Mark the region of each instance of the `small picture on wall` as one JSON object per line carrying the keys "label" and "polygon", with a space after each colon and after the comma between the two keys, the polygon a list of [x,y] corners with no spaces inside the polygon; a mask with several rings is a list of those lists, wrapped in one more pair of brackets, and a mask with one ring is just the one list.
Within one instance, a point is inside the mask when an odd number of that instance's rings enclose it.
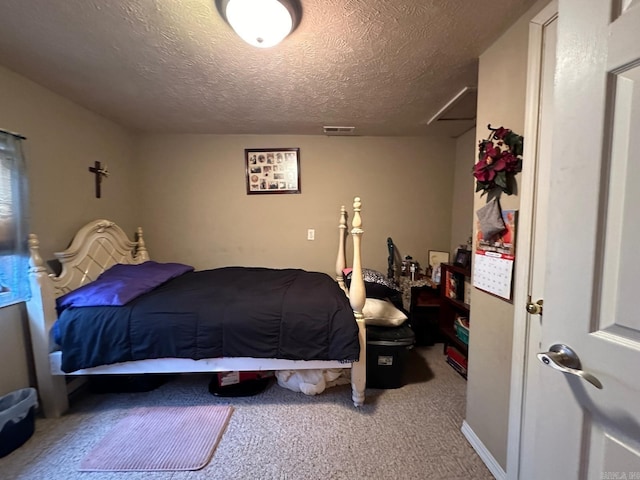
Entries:
{"label": "small picture on wall", "polygon": [[276,149],[245,149],[245,161],[247,194],[272,194],[283,193],[296,194],[301,193],[300,172],[300,148],[278,148]]}
{"label": "small picture on wall", "polygon": [[442,263],[446,263],[449,262],[449,252],[441,251],[429,250],[428,255],[429,262],[429,266],[433,269],[437,267]]}
{"label": "small picture on wall", "polygon": [[449,262],[449,252],[441,251],[429,250],[428,255],[429,267],[431,270],[431,278],[434,283],[439,284],[441,280],[441,264]]}
{"label": "small picture on wall", "polygon": [[458,249],[456,253],[454,264],[463,268],[469,268],[471,260],[471,251],[464,249]]}

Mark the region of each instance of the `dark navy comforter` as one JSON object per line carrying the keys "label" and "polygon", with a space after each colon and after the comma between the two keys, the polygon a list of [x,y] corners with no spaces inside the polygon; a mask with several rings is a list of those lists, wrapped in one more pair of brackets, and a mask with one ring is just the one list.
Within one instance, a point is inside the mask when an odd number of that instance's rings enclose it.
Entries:
{"label": "dark navy comforter", "polygon": [[63,311],[55,326],[56,336],[62,351],[62,370],[66,372],[107,364],[145,359],[169,357],[198,359],[221,357],[248,357],[302,360],[330,360],[353,361],[359,358],[358,329],[347,296],[327,274],[293,269],[278,270],[261,268],[228,267],[218,269],[186,273],[165,283],[122,306],[74,307]]}

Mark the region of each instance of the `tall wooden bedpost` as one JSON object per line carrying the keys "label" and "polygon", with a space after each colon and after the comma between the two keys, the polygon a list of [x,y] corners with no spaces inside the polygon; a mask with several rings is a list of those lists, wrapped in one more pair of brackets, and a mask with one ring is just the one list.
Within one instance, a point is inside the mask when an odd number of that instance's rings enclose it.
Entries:
{"label": "tall wooden bedpost", "polygon": [[35,234],[30,234],[28,242],[30,251],[29,270],[29,279],[32,297],[26,304],[28,314],[30,331],[40,404],[46,418],[59,417],[68,409],[68,401],[65,377],[52,375],[49,356],[51,350],[50,339],[50,329],[57,317],[55,309],[53,286],[39,251],[39,240]]}
{"label": "tall wooden bedpost", "polygon": [[356,197],[353,204],[354,211],[351,234],[353,239],[353,269],[349,291],[350,303],[353,310],[358,325],[360,346],[361,345],[359,361],[352,364],[352,399],[355,406],[362,406],[364,402],[366,381],[366,329],[364,317],[362,312],[366,298],[365,287],[363,279],[361,259],[361,238],[363,234],[362,226],[362,222],[360,214],[362,204],[360,198]]}
{"label": "tall wooden bedpost", "polygon": [[141,227],[138,227],[136,233],[136,239],[137,243],[136,250],[136,259],[143,261],[149,261],[149,256],[144,239],[143,235],[143,231]]}
{"label": "tall wooden bedpost", "polygon": [[347,221],[345,205],[341,206],[341,211],[339,229],[339,243],[336,264],[336,280],[341,288],[346,292],[346,284],[345,286],[343,271],[346,267],[346,260],[345,247],[346,241]]}

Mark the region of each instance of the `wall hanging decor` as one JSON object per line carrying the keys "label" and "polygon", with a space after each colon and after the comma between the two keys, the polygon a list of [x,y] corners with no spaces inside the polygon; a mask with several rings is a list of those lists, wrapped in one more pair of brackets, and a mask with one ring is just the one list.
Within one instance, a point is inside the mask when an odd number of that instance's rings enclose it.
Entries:
{"label": "wall hanging decor", "polygon": [[285,193],[294,194],[301,193],[300,174],[300,148],[279,148],[277,149],[245,149],[246,182],[247,194],[262,194]]}
{"label": "wall hanging decor", "polygon": [[489,238],[484,235],[479,218],[476,233],[476,250],[474,254],[473,269],[473,286],[503,299],[511,301],[512,291],[513,270],[515,258],[515,247],[517,216],[518,210],[499,210],[505,228],[497,233],[493,232]]}
{"label": "wall hanging decor", "polygon": [[492,128],[490,123],[487,128],[491,131],[488,138],[479,142],[478,162],[474,165],[473,174],[476,179],[476,192],[482,191],[482,195],[489,193],[493,196],[498,196],[502,192],[511,195],[515,188],[515,175],[522,171],[523,137],[503,127]]}
{"label": "wall hanging decor", "polygon": [[497,198],[492,198],[482,207],[476,211],[477,219],[478,217],[478,227],[482,234],[485,240],[492,240],[495,236],[504,231],[506,227],[502,216],[502,212]]}
{"label": "wall hanging decor", "polygon": [[88,170],[95,175],[95,194],[96,198],[101,198],[101,185],[103,178],[107,178],[109,175],[109,173],[106,165],[103,167],[99,161],[94,161],[94,167],[89,167]]}

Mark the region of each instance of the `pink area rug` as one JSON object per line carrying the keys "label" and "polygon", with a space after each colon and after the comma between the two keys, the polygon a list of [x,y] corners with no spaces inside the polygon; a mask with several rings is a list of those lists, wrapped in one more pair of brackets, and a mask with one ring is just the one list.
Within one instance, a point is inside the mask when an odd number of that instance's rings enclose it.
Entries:
{"label": "pink area rug", "polygon": [[80,466],[79,471],[176,471],[201,469],[210,461],[217,445],[225,430],[232,412],[232,406],[200,406],[139,408],[132,410],[131,414],[115,425],[112,429],[83,460]]}

